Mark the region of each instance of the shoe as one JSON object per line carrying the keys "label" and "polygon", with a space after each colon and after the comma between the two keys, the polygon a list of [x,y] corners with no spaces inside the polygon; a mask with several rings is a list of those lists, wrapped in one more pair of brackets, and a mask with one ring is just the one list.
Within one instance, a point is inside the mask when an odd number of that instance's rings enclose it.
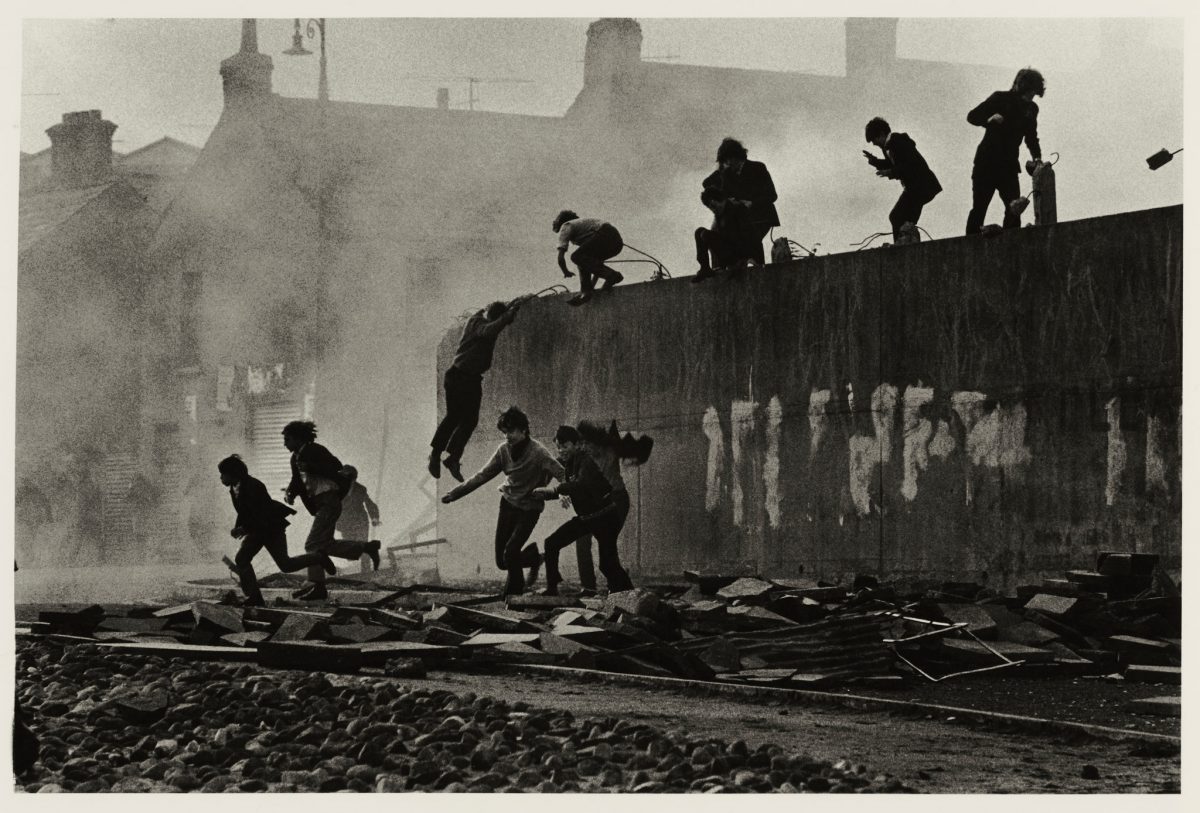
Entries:
{"label": "shoe", "polygon": [[439,460],[439,453],[435,451],[431,453],[428,462],[427,469],[432,477],[439,479],[441,475],[441,464]]}
{"label": "shoe", "polygon": [[335,564],[329,556],[323,553],[319,553],[322,567],[328,575],[334,575],[337,571]]}
{"label": "shoe", "polygon": [[597,590],[593,588],[582,588],[579,593],[580,598],[586,598],[595,597],[597,594]]}
{"label": "shoe", "polygon": [[714,276],[714,270],[707,268],[701,268],[692,278],[692,283],[698,283],[713,276]]}
{"label": "shoe", "polygon": [[574,306],[578,306],[583,304],[590,300],[591,294],[582,292],[568,300],[568,304]]}
{"label": "shoe", "polygon": [[555,597],[559,596],[557,585],[549,585],[537,594],[539,595],[549,597]]}
{"label": "shoe", "polygon": [[250,607],[264,607],[265,603],[261,598],[257,599],[248,599],[248,598],[240,602],[238,606],[245,608]]}
{"label": "shoe", "polygon": [[461,461],[457,458],[447,457],[442,464],[454,479],[460,483],[464,481],[461,469]]}
{"label": "shoe", "polygon": [[304,601],[323,601],[328,599],[328,594],[327,589],[324,584],[314,584],[312,589],[298,598]]}
{"label": "shoe", "polygon": [[615,272],[613,277],[605,280],[601,287],[601,290],[608,290],[623,281],[624,277],[620,272]]}
{"label": "shoe", "polygon": [[381,540],[370,540],[365,550],[366,554],[370,557],[375,572],[379,570],[381,558],[380,556],[381,544]]}
{"label": "shoe", "polygon": [[317,586],[315,583],[307,583],[297,590],[291,592],[291,598],[302,599]]}
{"label": "shoe", "polygon": [[532,585],[536,583],[540,569],[544,561],[544,557],[540,552],[536,552],[536,558],[533,564],[530,568],[527,580],[527,586],[531,587]]}

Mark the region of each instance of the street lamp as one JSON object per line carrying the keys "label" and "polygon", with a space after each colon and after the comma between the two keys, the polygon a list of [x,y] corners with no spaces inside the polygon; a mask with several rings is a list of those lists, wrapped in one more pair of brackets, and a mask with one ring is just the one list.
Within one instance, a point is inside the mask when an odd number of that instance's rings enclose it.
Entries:
{"label": "street lamp", "polygon": [[326,18],[308,18],[305,28],[305,34],[301,34],[301,22],[300,18],[294,18],[294,32],[292,38],[292,47],[284,51],[284,55],[295,56],[311,55],[312,52],[304,48],[304,35],[311,39],[316,37],[319,31],[319,48],[320,52],[318,98],[321,102],[329,101],[328,88],[326,52]]}

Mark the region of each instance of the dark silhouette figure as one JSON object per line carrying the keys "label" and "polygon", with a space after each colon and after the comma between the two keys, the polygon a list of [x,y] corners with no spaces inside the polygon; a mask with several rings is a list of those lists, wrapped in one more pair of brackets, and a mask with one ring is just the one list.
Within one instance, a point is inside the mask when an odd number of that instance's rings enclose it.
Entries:
{"label": "dark silhouette figure", "polygon": [[906,133],[892,132],[888,123],[882,118],[874,118],[866,125],[865,132],[866,141],[882,149],[885,156],[880,158],[864,150],[863,154],[879,176],[901,181],[902,193],[889,215],[894,241],[899,244],[902,239],[901,229],[906,224],[917,225],[924,206],[943,190],[940,183],[917,148],[915,143]]}
{"label": "dark silhouette figure", "polygon": [[717,154],[718,168],[703,181],[702,203],[714,212],[715,219],[711,229],[698,228],[695,233],[697,260],[700,267],[692,282],[698,282],[713,275],[713,267],[734,269],[748,261],[763,265],[765,257],[762,241],[772,227],[780,225],[775,205],[778,196],[769,172],[763,163],[749,160],[746,148],[737,139],[725,138],[720,145]]}
{"label": "dark silhouette figure", "polygon": [[1029,67],[1017,72],[1011,90],[994,92],[967,115],[969,124],[985,128],[985,134],[976,151],[972,175],[972,208],[967,219],[966,234],[980,233],[993,193],[998,193],[1005,208],[1003,228],[1016,228],[1020,226],[1020,214],[1009,205],[1020,196],[1019,179],[1019,148],[1023,139],[1036,166],[1041,160],[1041,149],[1037,131],[1038,106],[1033,100],[1034,96],[1044,96],[1045,83],[1041,73]]}
{"label": "dark silhouette figure", "polygon": [[252,565],[254,556],[265,548],[281,572],[294,572],[311,566],[320,567],[332,574],[337,571],[328,556],[321,552],[310,553],[295,557],[288,556],[286,530],[289,524],[288,517],[296,513],[293,509],[271,498],[265,484],[250,475],[244,462],[238,455],[232,455],[220,461],[217,466],[222,484],[228,487],[236,516],[235,525],[229,534],[242,542],[234,558],[235,572],[238,576],[247,606],[263,606],[264,602]]}
{"label": "dark silhouette figure", "polygon": [[[338,540],[334,538],[337,522],[341,514],[343,501],[353,480],[347,468],[324,446],[316,442],[317,432],[315,424],[310,421],[293,421],[283,428],[284,445],[291,453],[292,478],[285,492],[285,500],[290,506],[298,496],[314,519],[305,546],[305,551],[354,560],[365,554],[371,557],[374,567],[378,570],[380,541]],[[317,565],[309,565],[307,574],[310,584],[295,593],[295,597],[305,600],[326,600],[325,569]]]}
{"label": "dark silhouette figure", "polygon": [[568,302],[573,305],[579,305],[591,299],[596,277],[605,280],[601,290],[606,290],[623,281],[623,275],[605,265],[605,261],[617,256],[625,246],[618,230],[608,222],[592,218],[581,218],[572,210],[563,210],[555,218],[552,224],[553,231],[559,235],[557,262],[565,278],[573,275],[566,266],[565,257],[570,245],[574,243],[577,247],[569,259],[579,268],[581,291]]}
{"label": "dark silhouette figure", "polygon": [[[482,376],[491,366],[496,341],[501,331],[514,320],[521,305],[533,297],[528,294],[508,302],[495,302],[471,316],[464,327],[454,359],[444,376],[446,414],[438,426],[431,442],[428,470],[433,477],[439,478],[443,464],[456,481],[462,482],[461,456],[477,424],[482,397]],[[440,459],[444,451],[447,458]]]}
{"label": "dark silhouette figure", "polygon": [[[357,478],[359,472],[352,466],[346,466],[347,472],[353,479],[342,505],[342,512],[336,525],[337,532],[343,540],[371,540],[372,528],[379,525],[381,521],[379,508],[375,501],[370,497],[366,488]],[[362,558],[362,571],[366,572],[369,562],[367,557]]]}

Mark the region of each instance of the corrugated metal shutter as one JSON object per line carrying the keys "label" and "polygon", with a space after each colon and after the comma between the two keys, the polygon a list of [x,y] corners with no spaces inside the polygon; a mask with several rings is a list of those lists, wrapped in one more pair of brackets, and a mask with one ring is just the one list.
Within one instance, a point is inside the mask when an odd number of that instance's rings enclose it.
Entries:
{"label": "corrugated metal shutter", "polygon": [[126,498],[136,469],[136,457],[128,453],[106,454],[102,468],[102,533],[104,549],[107,557],[112,558],[131,551],[134,546],[131,508]]}
{"label": "corrugated metal shutter", "polygon": [[303,403],[289,401],[255,406],[252,420],[251,455],[247,462],[252,474],[264,483],[274,498],[281,499],[281,493],[291,479],[290,454],[284,446],[281,433],[284,426],[291,421],[300,419],[304,411]]}

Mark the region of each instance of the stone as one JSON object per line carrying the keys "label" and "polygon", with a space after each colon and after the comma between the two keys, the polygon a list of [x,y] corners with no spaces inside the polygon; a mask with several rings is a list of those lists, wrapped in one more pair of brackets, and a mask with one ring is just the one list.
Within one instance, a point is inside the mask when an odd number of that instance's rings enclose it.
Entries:
{"label": "stone", "polygon": [[974,604],[939,604],[938,608],[946,619],[952,623],[966,623],[966,629],[982,638],[994,638],[997,632],[997,625],[995,619],[981,606]]}
{"label": "stone", "polygon": [[324,622],[323,618],[307,614],[295,613],[289,613],[283,619],[278,628],[269,638],[274,642],[294,642],[307,640],[318,637],[319,629]]}
{"label": "stone", "polygon": [[422,624],[421,619],[412,614],[396,610],[391,610],[379,608],[371,608],[369,618],[373,623],[399,630],[412,630],[419,629]]}
{"label": "stone", "polygon": [[377,640],[392,633],[392,629],[385,626],[357,623],[359,624],[329,625],[329,633],[331,640],[338,642],[365,643]]}
{"label": "stone", "polygon": [[731,606],[726,611],[730,619],[735,621],[739,628],[748,629],[765,629],[783,626],[795,626],[794,622],[789,619],[762,607],[750,605]]}
{"label": "stone", "polygon": [[715,595],[727,601],[749,601],[763,598],[773,590],[777,589],[774,583],[755,578],[741,578],[717,590]]}
{"label": "stone", "polygon": [[390,658],[384,665],[384,674],[393,677],[424,678],[427,674],[426,664],[420,658],[410,657]]}
{"label": "stone", "polygon": [[660,601],[657,595],[645,589],[636,588],[631,590],[610,593],[605,600],[603,606],[603,614],[611,618],[615,616],[618,611],[637,616],[653,617],[658,608]]}
{"label": "stone", "polygon": [[577,598],[563,595],[557,596],[545,596],[534,593],[508,596],[505,601],[507,607],[518,610],[540,610],[582,606]]}
{"label": "stone", "polygon": [[1039,593],[1034,596],[1024,605],[1024,609],[1039,612],[1057,618],[1065,617],[1075,610],[1080,599],[1070,597],[1053,595],[1045,593]]}
{"label": "stone", "polygon": [[1155,683],[1181,685],[1181,668],[1177,666],[1170,666],[1134,664],[1127,667],[1123,673],[1126,680],[1143,683]]}
{"label": "stone", "polygon": [[542,632],[538,639],[538,644],[542,652],[552,655],[567,657],[580,652],[592,652],[594,648],[568,637],[549,632]]}
{"label": "stone", "polygon": [[250,631],[238,633],[232,633],[220,636],[219,640],[231,646],[246,647],[253,646],[266,640],[270,637],[270,633],[261,630],[257,631]]}
{"label": "stone", "polygon": [[197,601],[192,603],[192,611],[195,622],[197,628],[206,631],[214,631],[218,636],[222,634],[244,632],[245,630],[240,613],[228,607],[204,601]]}

